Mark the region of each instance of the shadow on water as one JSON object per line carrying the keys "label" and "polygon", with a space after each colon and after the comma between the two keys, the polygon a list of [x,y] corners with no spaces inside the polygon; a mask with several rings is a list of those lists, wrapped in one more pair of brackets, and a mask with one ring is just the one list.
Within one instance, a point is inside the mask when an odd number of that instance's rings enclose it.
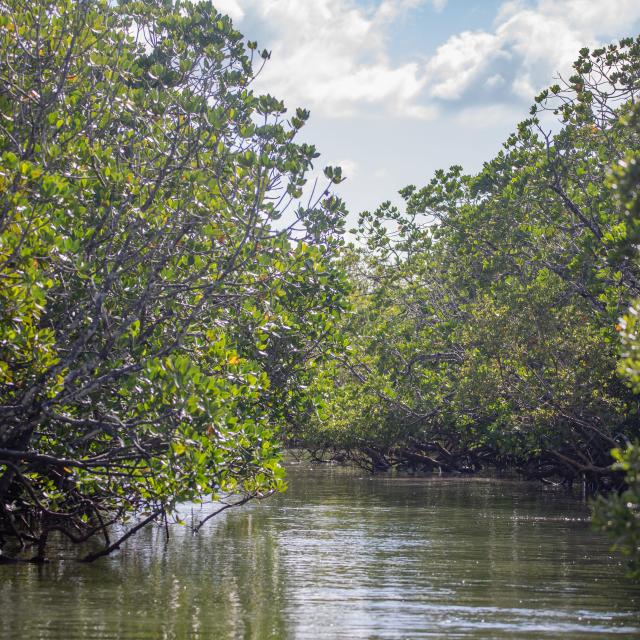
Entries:
{"label": "shadow on water", "polygon": [[[372,477],[336,468],[311,468],[300,465],[292,467],[287,495],[227,512],[194,537],[188,527],[172,526],[168,544],[161,529],[145,529],[118,554],[88,566],[60,558],[45,566],[19,565],[0,567],[0,639],[91,639],[230,638],[263,639],[368,638],[640,638],[640,589],[623,580],[620,562],[609,554],[607,541],[590,531],[587,508],[574,498],[525,483],[454,478],[429,479]],[[74,556],[61,540],[57,553],[61,558]]]}

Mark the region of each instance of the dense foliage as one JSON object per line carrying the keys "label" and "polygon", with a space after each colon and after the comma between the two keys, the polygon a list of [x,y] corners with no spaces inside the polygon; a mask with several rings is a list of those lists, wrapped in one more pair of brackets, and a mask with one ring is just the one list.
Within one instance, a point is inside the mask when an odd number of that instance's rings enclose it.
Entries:
{"label": "dense foliage", "polygon": [[627,39],[603,49],[581,51],[571,78],[561,81],[538,96],[529,116],[477,175],[464,175],[460,167],[438,172],[425,188],[410,186],[403,190],[404,210],[389,203],[359,217],[360,245],[343,258],[354,285],[351,310],[342,327],[351,344],[345,355],[324,367],[315,384],[326,400],[326,412],[300,436],[319,455],[345,454],[372,469],[395,465],[418,469],[466,472],[488,466],[518,468],[525,476],[552,482],[586,482],[590,488],[617,487],[623,480],[620,470],[612,468],[611,450],[640,436],[637,396],[616,373],[619,354],[618,320],[640,291],[640,267],[633,251],[638,235],[638,219],[616,195],[619,185],[611,168],[640,146],[640,132],[627,121],[640,89],[640,40]]}
{"label": "dense foliage", "polygon": [[614,449],[612,453],[616,461],[614,468],[624,473],[625,485],[621,492],[613,492],[605,496],[599,496],[594,503],[594,522],[596,526],[608,533],[613,540],[613,549],[621,552],[628,560],[628,575],[633,578],[640,579],[640,450],[637,444],[628,446],[623,449]]}
{"label": "dense foliage", "polygon": [[[615,461],[614,468],[623,473],[625,483],[621,491],[598,497],[594,504],[594,520],[596,525],[608,533],[614,542],[614,547],[629,559],[629,572],[632,577],[640,580],[640,442],[612,450]],[[630,227],[640,224],[640,151],[637,147],[630,149],[613,170],[612,185],[616,190],[615,197],[627,217]],[[638,331],[638,321],[640,314],[640,301],[636,300],[622,319],[619,326],[622,343],[622,356],[618,366],[621,376],[626,379],[635,393],[640,393],[640,335]],[[636,105],[628,120],[630,126],[640,132],[640,109]],[[637,253],[637,233],[629,233],[626,240],[627,250],[631,253]]]}
{"label": "dense foliage", "polygon": [[[108,525],[143,513],[134,528],[170,516],[177,502],[236,494],[238,501],[264,496],[285,486],[276,434],[284,423],[307,409],[310,366],[331,341],[333,323],[341,308],[344,283],[334,260],[343,216],[343,204],[326,190],[305,204],[300,201],[307,173],[318,155],[313,146],[294,142],[309,113],[301,109],[289,118],[281,101],[251,92],[254,60],[267,59],[207,2],[56,0],[8,0],[0,4],[0,488],[0,542],[37,543],[36,559],[44,559],[49,532],[58,531],[77,542],[103,535],[103,546],[89,556],[90,560],[117,547],[121,539],[110,540]],[[339,171],[328,170],[329,181],[340,181]]]}
{"label": "dense foliage", "polygon": [[299,108],[291,117],[278,99],[254,94],[251,84],[269,52],[258,53],[209,2],[65,0],[0,2],[0,544],[35,545],[35,560],[44,560],[51,531],[76,541],[102,540],[86,559],[109,553],[146,523],[171,517],[178,502],[235,496],[231,506],[284,489],[279,442],[302,445],[321,457],[345,457],[373,470],[397,466],[412,470],[471,472],[486,466],[517,469],[528,478],[625,491],[597,501],[597,518],[638,570],[639,510],[639,415],[640,366],[639,155],[640,38],[579,54],[572,77],[545,90],[499,154],[474,176],[457,167],[438,172],[426,186],[404,188],[402,209],[388,202],[359,217],[357,244],[345,248],[341,241],[344,207],[328,188],[342,179],[340,169],[326,169],[327,187],[303,202],[307,175],[318,155],[314,147],[295,140],[309,113]]}

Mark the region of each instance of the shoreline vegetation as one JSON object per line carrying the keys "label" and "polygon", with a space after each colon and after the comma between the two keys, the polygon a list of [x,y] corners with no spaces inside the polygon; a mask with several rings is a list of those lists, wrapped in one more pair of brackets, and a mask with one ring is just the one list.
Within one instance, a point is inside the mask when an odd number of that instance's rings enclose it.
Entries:
{"label": "shoreline vegetation", "polygon": [[319,460],[351,461],[372,472],[398,468],[414,472],[467,474],[494,469],[553,484],[581,484],[594,496],[594,519],[630,561],[630,575],[640,579],[640,354],[640,262],[636,253],[640,237],[640,37],[579,53],[571,75],[544,90],[500,151],[474,176],[457,166],[437,172],[427,185],[404,187],[402,208],[386,202],[373,212],[361,212],[351,244],[345,234],[346,206],[332,191],[344,179],[340,167],[325,167],[323,184],[307,185],[320,153],[297,138],[310,113],[302,108],[290,114],[276,97],[254,94],[251,84],[271,55],[246,39],[210,2],[7,0],[0,9],[0,215],[0,548],[16,546],[34,562],[45,562],[50,533],[98,546],[84,561],[108,555],[144,525],[179,521],[177,505],[235,495],[239,505],[286,489],[282,450],[295,445]]}

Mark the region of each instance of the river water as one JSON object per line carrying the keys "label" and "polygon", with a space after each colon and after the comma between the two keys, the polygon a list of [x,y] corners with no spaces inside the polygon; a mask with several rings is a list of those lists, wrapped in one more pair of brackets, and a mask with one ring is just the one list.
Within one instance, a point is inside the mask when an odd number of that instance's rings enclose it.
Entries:
{"label": "river water", "polygon": [[[621,564],[608,550],[608,542],[590,530],[587,508],[578,499],[528,483],[460,478],[409,478],[373,477],[339,468],[292,465],[289,476],[290,489],[285,495],[225,512],[194,536],[187,526],[172,526],[169,543],[160,529],[146,529],[129,541],[120,553],[87,566],[73,561],[73,551],[60,542],[49,565],[0,566],[0,636],[1,640],[200,639],[269,639],[560,638],[565,639],[640,638],[640,589],[623,579]],[[195,510],[196,519],[207,512]]]}

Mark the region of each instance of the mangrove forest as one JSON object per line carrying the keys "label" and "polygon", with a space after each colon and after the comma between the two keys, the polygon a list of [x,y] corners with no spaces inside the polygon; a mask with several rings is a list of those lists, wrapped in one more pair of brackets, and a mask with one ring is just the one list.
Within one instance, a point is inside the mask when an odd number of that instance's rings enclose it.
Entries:
{"label": "mangrove forest", "polygon": [[[140,536],[202,534],[210,527],[226,541],[225,518],[286,497],[289,466],[313,500],[357,486],[356,478],[379,482],[390,509],[397,506],[402,482],[426,482],[442,505],[487,499],[480,489],[446,489],[448,481],[520,479],[505,492],[518,502],[530,495],[580,496],[599,535],[623,564],[617,578],[632,586],[640,568],[640,36],[576,51],[571,76],[551,78],[494,157],[471,175],[460,164],[439,171],[371,211],[353,212],[338,194],[348,171],[323,164],[319,151],[301,133],[311,115],[253,87],[272,54],[244,36],[212,3],[174,0],[1,0],[0,5],[0,562],[4,580],[23,567],[57,563],[61,557],[98,565]],[[288,637],[278,621],[252,636],[220,627],[218,637]],[[315,483],[305,479],[292,457],[327,473]],[[174,630],[167,635],[156,629],[150,637],[201,637]],[[292,500],[304,507],[303,489],[292,486]],[[261,563],[241,570],[261,577]],[[424,508],[411,497],[407,509]]]}

